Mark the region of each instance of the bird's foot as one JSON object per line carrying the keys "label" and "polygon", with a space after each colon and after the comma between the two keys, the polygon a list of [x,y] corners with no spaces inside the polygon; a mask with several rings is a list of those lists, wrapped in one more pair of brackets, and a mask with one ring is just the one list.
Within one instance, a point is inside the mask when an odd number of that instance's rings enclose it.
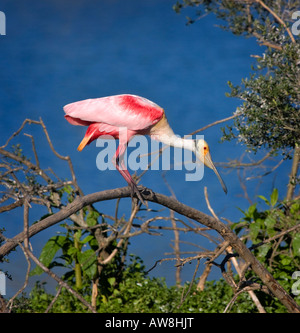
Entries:
{"label": "bird's foot", "polygon": [[148,208],[148,203],[144,201],[144,199],[142,195],[142,194],[144,191],[146,195],[147,193],[148,195],[149,191],[146,187],[139,185],[138,187],[135,183],[131,183],[130,185],[131,189],[131,197],[137,197],[138,201],[139,199],[141,203]]}
{"label": "bird's foot", "polygon": [[138,185],[137,187],[139,191],[143,196],[150,197],[154,196],[154,192],[150,189],[142,185]]}

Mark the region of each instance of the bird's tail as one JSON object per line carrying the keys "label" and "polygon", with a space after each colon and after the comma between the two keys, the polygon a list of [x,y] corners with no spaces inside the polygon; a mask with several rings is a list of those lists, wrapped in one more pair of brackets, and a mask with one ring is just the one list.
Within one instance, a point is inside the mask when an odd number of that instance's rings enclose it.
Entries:
{"label": "bird's tail", "polygon": [[85,146],[91,143],[91,142],[99,137],[100,133],[98,129],[99,127],[99,123],[94,123],[90,125],[88,127],[84,137],[79,145],[77,149],[78,151],[82,151]]}
{"label": "bird's tail", "polygon": [[84,147],[88,144],[90,140],[90,136],[85,136],[79,145],[77,149],[78,151],[82,151]]}

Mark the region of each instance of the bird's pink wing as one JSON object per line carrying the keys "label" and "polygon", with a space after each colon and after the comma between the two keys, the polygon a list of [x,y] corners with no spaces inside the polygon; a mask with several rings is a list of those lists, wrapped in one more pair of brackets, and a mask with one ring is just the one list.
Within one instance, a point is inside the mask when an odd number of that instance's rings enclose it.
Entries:
{"label": "bird's pink wing", "polygon": [[90,123],[103,123],[118,127],[125,127],[133,131],[146,129],[156,124],[163,116],[164,110],[154,103],[142,97],[131,95],[116,95],[102,98],[84,100],[69,104],[64,107],[64,112],[65,110],[67,120],[75,125],[86,125]]}

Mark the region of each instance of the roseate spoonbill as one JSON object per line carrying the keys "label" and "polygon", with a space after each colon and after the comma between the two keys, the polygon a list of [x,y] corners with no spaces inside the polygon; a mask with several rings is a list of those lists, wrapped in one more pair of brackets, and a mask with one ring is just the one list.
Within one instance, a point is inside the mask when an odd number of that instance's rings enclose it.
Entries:
{"label": "roseate spoonbill", "polygon": [[[85,136],[77,148],[80,152],[87,145],[96,139],[101,136],[109,135],[119,140],[119,145],[116,151],[113,161],[116,167],[132,189],[132,193],[137,195],[139,199],[143,202],[139,191],[129,172],[125,167],[123,159],[124,153],[131,138],[135,135],[149,135],[153,139],[158,140],[168,145],[191,150],[202,163],[213,170],[217,176],[225,193],[227,193],[227,188],[212,161],[208,145],[204,140],[183,139],[176,136],[168,123],[164,110],[161,107],[147,99],[139,96],[124,94],[93,99],[89,99],[76,102],[64,106],[65,116],[66,120],[73,125],[77,125],[88,126]],[[126,131],[125,135],[121,135],[122,129]]]}

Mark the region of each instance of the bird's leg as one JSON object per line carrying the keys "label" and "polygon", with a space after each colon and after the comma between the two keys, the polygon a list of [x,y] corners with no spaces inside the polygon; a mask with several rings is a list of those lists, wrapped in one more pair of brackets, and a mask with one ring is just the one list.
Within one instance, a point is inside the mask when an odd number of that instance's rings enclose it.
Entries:
{"label": "bird's leg", "polygon": [[131,196],[132,198],[135,194],[144,206],[148,207],[147,206],[143,199],[141,194],[135,182],[132,178],[130,174],[124,165],[123,156],[124,153],[121,155],[118,154],[119,150],[118,148],[116,155],[116,158],[112,160],[116,162],[114,163],[117,169],[126,181],[130,187],[131,189]]}
{"label": "bird's leg", "polygon": [[[143,199],[141,194],[136,184],[129,173],[127,169],[124,169],[122,161],[120,166],[117,163],[116,167],[117,169],[123,177],[127,182],[131,189],[131,196],[132,198],[135,194],[137,197],[141,202],[143,204],[146,206],[147,206]],[[119,167],[121,166],[121,168]]]}

